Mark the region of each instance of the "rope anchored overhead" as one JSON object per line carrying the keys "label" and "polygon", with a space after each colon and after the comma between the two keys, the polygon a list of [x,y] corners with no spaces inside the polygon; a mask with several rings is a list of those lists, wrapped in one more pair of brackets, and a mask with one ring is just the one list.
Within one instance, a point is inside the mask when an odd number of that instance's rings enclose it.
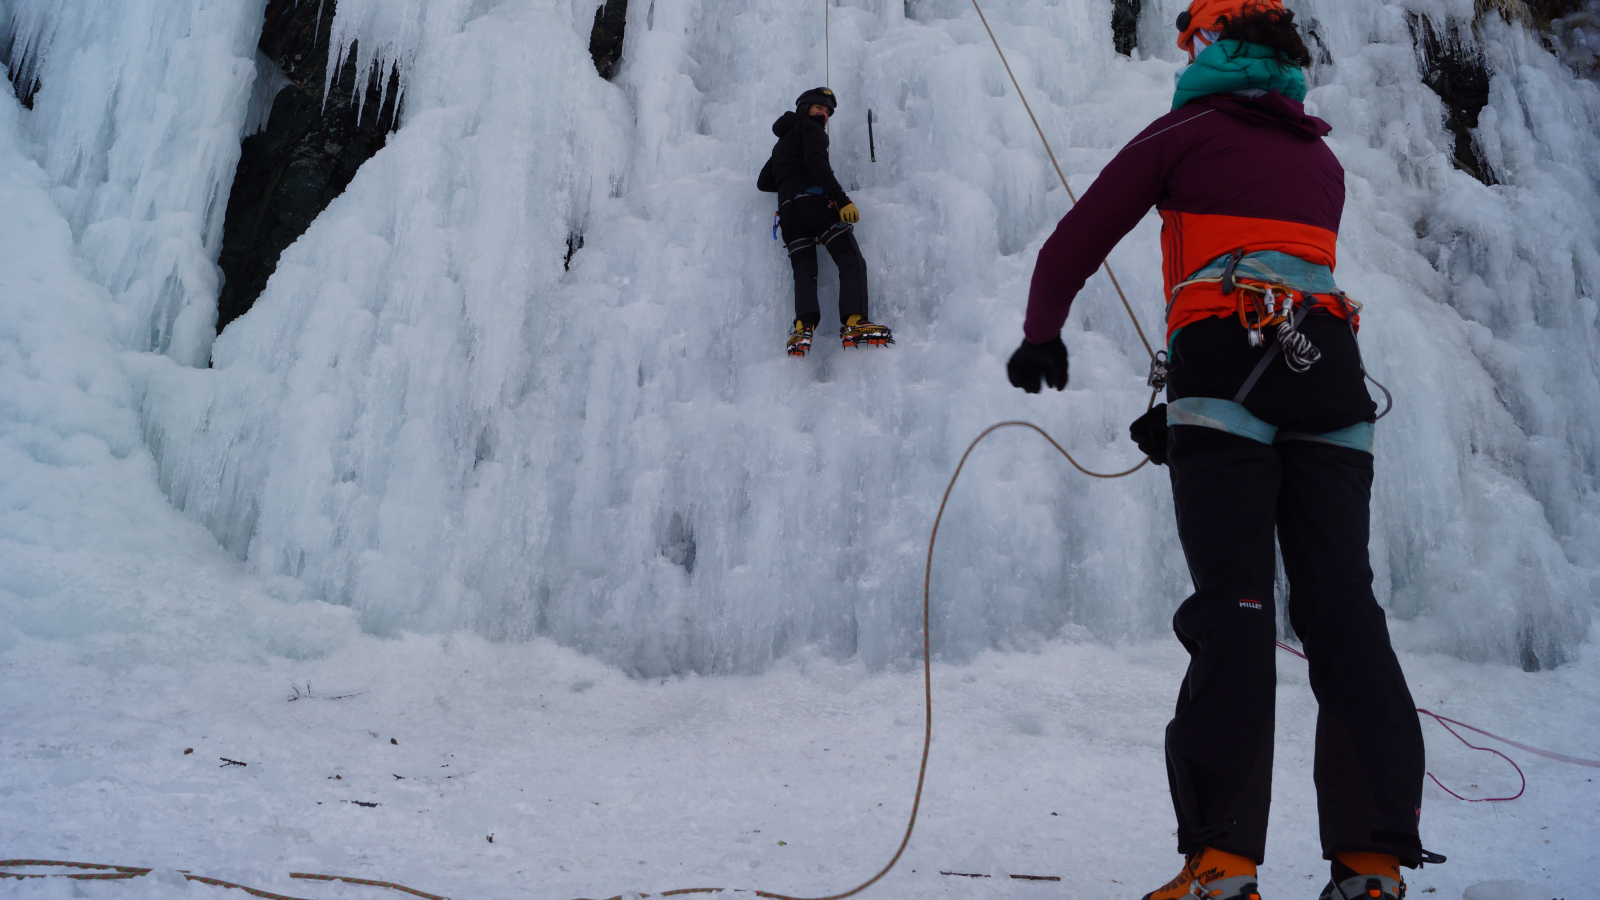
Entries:
{"label": "rope anchored overhead", "polygon": [[[1019,97],[1042,142],[1061,183],[1073,203],[1078,203],[1075,193],[1071,188],[1036,117],[1033,112],[1005,55],[977,0],[972,0],[973,5],[992,42]],[[1156,353],[1148,339],[1126,295],[1107,260],[1103,265],[1149,357],[1154,361]]]}

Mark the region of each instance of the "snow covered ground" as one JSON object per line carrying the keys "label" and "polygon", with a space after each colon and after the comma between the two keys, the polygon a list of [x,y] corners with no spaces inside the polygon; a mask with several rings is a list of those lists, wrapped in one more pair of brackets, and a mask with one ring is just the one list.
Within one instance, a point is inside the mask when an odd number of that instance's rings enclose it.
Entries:
{"label": "snow covered ground", "polygon": [[[504,645],[465,636],[354,639],[322,660],[212,660],[124,665],[29,641],[0,661],[0,855],[181,869],[304,898],[378,897],[383,891],[288,880],[291,870],[394,881],[448,897],[565,900],[709,885],[816,895],[850,888],[885,863],[904,832],[922,739],[921,672],[881,672],[801,654],[760,675],[641,680],[544,640]],[[1173,641],[1118,646],[1053,641],[1032,652],[992,653],[934,670],[935,735],[922,814],[907,857],[868,897],[1138,898],[1177,871],[1159,737],[1185,660]],[[1411,895],[1474,900],[1593,898],[1600,879],[1600,773],[1505,748],[1529,776],[1527,795],[1512,803],[1462,803],[1427,783],[1422,823],[1425,844],[1453,860],[1411,874]],[[1600,743],[1600,657],[1588,643],[1580,659],[1554,672],[1526,673],[1434,655],[1403,656],[1419,704],[1539,746],[1591,754]],[[1309,776],[1315,708],[1299,660],[1282,653],[1273,821],[1262,885],[1265,898],[1314,897],[1324,884]],[[1508,796],[1518,785],[1511,766],[1462,746],[1432,722],[1426,726],[1430,770],[1464,796]],[[150,878],[134,883],[0,885],[4,898],[166,898],[178,895],[237,900],[238,893]],[[940,870],[1060,875],[1060,884],[945,878]],[[1489,881],[1523,882],[1498,893],[1468,889]]]}
{"label": "snow covered ground", "polygon": [[[41,54],[35,110],[0,98],[0,855],[155,866],[136,883],[5,882],[4,897],[235,897],[170,875],[178,867],[301,897],[376,897],[374,890],[286,880],[289,870],[384,878],[457,898],[602,896],[709,884],[819,893],[850,887],[888,859],[905,823],[921,734],[917,604],[925,530],[956,454],[979,428],[1000,417],[1036,418],[1096,466],[1128,460],[1123,427],[1142,405],[1142,354],[1107,284],[1091,281],[1070,326],[1074,390],[1028,399],[1003,383],[1033,253],[1067,203],[971,9],[957,0],[848,0],[832,7],[836,163],[861,204],[876,307],[901,338],[892,352],[783,359],[787,271],[766,233],[771,201],[752,189],[772,120],[819,72],[821,7],[776,0],[633,1],[618,83],[600,82],[584,50],[594,0],[344,0],[339,33],[407,66],[405,124],[285,259],[259,305],[210,346],[218,217],[247,110],[260,0],[109,3],[0,0],[0,30]],[[1437,100],[1420,82],[1404,12],[1470,19],[1468,0],[1306,0],[1332,60],[1313,69],[1311,98],[1351,176],[1339,276],[1369,306],[1363,341],[1402,405],[1382,426],[1373,559],[1419,705],[1573,756],[1600,756],[1600,664],[1591,623],[1600,583],[1599,89],[1567,71],[1520,27],[1487,18],[1478,34],[1495,78],[1478,139],[1502,184],[1489,188],[1452,169]],[[1175,871],[1159,739],[1184,660],[1163,626],[1186,584],[1159,470],[1108,486],[1078,479],[1030,438],[1004,436],[987,447],[956,493],[935,572],[935,737],[924,816],[906,859],[875,895],[1139,896]],[[987,4],[1075,187],[1167,104],[1175,64],[1165,28],[1178,3],[1147,2],[1142,58],[1113,56],[1105,0]],[[1415,874],[1412,888],[1452,900],[1568,900],[1600,894],[1597,772],[1511,751],[1531,780],[1518,802],[1467,804],[1427,785],[1423,839],[1453,862]],[[1313,895],[1322,885],[1308,779],[1312,703],[1298,660],[1283,656],[1274,832],[1263,884],[1269,898]],[[1428,724],[1430,769],[1468,796],[1512,793],[1514,773]],[[1156,226],[1148,221],[1112,257],[1149,326],[1157,309]],[[951,867],[1062,876],[1060,885],[943,878]],[[865,163],[863,112],[878,112],[878,164]],[[586,237],[568,272],[559,261],[573,232]]]}

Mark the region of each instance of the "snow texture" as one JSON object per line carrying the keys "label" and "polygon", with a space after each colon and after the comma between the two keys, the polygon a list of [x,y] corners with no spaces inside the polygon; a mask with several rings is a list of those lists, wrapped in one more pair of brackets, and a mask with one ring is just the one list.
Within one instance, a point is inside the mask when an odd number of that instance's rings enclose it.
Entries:
{"label": "snow texture", "polygon": [[[264,0],[0,0],[0,48],[21,84],[39,83],[32,111],[0,98],[0,819],[6,854],[159,866],[137,883],[7,882],[6,898],[211,896],[176,867],[323,900],[357,892],[285,879],[308,867],[397,880],[454,895],[552,897],[709,883],[834,891],[877,868],[901,826],[921,730],[915,676],[923,550],[940,492],[967,440],[999,418],[1034,419],[1103,471],[1132,463],[1124,426],[1143,409],[1145,356],[1107,280],[1092,279],[1067,327],[1075,380],[1066,394],[1028,398],[1005,384],[1035,252],[1069,203],[967,0],[834,0],[825,72],[821,5],[768,0],[633,0],[616,82],[598,79],[586,49],[595,0],[343,0],[333,24],[335,52],[401,75],[402,127],[283,259],[257,306],[212,345],[222,211],[240,144],[276,82],[255,51]],[[1338,277],[1365,304],[1365,357],[1400,403],[1380,425],[1372,555],[1418,703],[1538,745],[1589,756],[1600,738],[1592,618],[1600,584],[1600,155],[1600,94],[1516,20],[1475,15],[1471,0],[1301,0],[1328,60],[1313,66],[1309,101],[1350,175]],[[927,818],[896,881],[898,896],[1004,897],[1056,889],[993,879],[954,883],[931,873],[949,864],[1064,875],[1063,891],[1142,893],[1173,874],[1158,741],[1182,652],[1161,633],[1188,584],[1161,470],[1106,484],[1077,477],[1039,441],[1015,430],[979,450],[952,500],[934,571],[937,731]],[[790,278],[754,177],[772,142],[767,126],[800,91],[829,79],[842,98],[832,158],[862,212],[875,318],[896,328],[895,348],[783,357]],[[1076,190],[1171,100],[1175,0],[1146,1],[1136,58],[1112,54],[1108,0],[990,0],[985,8]],[[1596,882],[1594,793],[1585,771],[1530,759],[1531,794],[1517,804],[1461,804],[1429,785],[1424,839],[1459,861],[1412,879],[1444,898],[1576,897]],[[1321,887],[1308,778],[1313,698],[1290,659],[1284,663],[1270,895],[1305,894]],[[1493,74],[1475,141],[1499,183],[1490,188],[1455,170],[1441,103],[1421,82],[1406,13],[1462,24]],[[1158,224],[1151,217],[1111,256],[1148,332],[1159,333]],[[1431,767],[1462,791],[1506,793],[1508,773],[1429,728]],[[866,162],[865,110],[875,110],[878,163]]]}

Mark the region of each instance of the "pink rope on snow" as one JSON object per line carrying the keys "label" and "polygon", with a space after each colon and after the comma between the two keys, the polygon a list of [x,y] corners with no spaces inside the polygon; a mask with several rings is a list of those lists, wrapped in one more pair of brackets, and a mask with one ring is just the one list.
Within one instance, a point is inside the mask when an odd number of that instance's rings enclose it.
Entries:
{"label": "pink rope on snow", "polygon": [[[1571,756],[1535,747],[1502,737],[1472,725],[1442,716],[1426,709],[1418,708],[1417,713],[1431,717],[1465,745],[1476,750],[1493,753],[1509,762],[1518,773],[1521,784],[1517,793],[1509,797],[1473,798],[1462,796],[1449,788],[1430,772],[1424,773],[1452,797],[1468,802],[1506,802],[1520,798],[1526,791],[1526,776],[1514,760],[1500,751],[1471,744],[1450,726],[1455,725],[1478,733],[1506,744],[1539,756],[1562,762],[1596,768],[1600,768],[1600,761]],[[1307,654],[1279,640],[1276,646],[1306,661]]]}

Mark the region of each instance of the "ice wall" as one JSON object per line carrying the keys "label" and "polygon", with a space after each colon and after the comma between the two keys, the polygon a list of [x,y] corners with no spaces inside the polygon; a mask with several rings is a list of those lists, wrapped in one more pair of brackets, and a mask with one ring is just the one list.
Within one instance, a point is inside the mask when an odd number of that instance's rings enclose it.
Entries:
{"label": "ice wall", "polygon": [[[1090,466],[1120,469],[1135,457],[1124,426],[1143,409],[1143,352],[1103,276],[1091,281],[1068,326],[1074,384],[1066,394],[1029,398],[1006,385],[1001,366],[1017,341],[1032,256],[1068,203],[967,0],[842,0],[831,8],[834,164],[865,214],[858,232],[871,268],[874,318],[896,327],[897,347],[846,353],[826,341],[803,363],[780,353],[790,313],[788,265],[769,232],[773,200],[752,185],[773,140],[767,127],[801,90],[824,81],[823,5],[770,0],[632,0],[622,66],[614,85],[598,78],[585,50],[594,0],[343,0],[335,30],[369,58],[403,65],[404,125],[282,261],[258,304],[216,342],[214,371],[187,369],[152,354],[131,361],[162,488],[256,571],[354,608],[371,631],[470,627],[500,638],[543,633],[643,673],[750,670],[803,645],[888,665],[914,652],[923,547],[940,491],[966,441],[992,420],[1029,417],[1058,435]],[[1584,633],[1599,587],[1596,431],[1600,410],[1595,302],[1600,91],[1565,69],[1520,27],[1486,17],[1478,31],[1494,76],[1479,139],[1502,184],[1489,189],[1453,169],[1438,99],[1421,83],[1405,12],[1471,21],[1472,2],[1304,2],[1332,59],[1312,72],[1311,108],[1329,119],[1350,183],[1340,282],[1365,302],[1368,363],[1401,403],[1381,427],[1373,551],[1381,598],[1426,646],[1471,657],[1554,665]],[[953,500],[936,565],[936,647],[952,656],[1079,628],[1106,641],[1159,633],[1187,585],[1161,469],[1107,484],[1078,477],[1035,440],[1011,432],[980,452]],[[1175,61],[1167,27],[1181,4],[1147,2],[1141,59],[1113,55],[1108,0],[985,4],[1073,185],[1081,190],[1119,146],[1168,107]],[[1111,257],[1149,330],[1160,316],[1157,222],[1149,218]],[[236,137],[250,93],[246,78],[224,118]],[[865,109],[875,109],[878,163],[866,162]],[[177,63],[149,62],[152,91]],[[34,131],[57,115],[42,91]],[[244,13],[240,2],[205,7],[213,17]],[[100,153],[93,130],[74,139]]]}
{"label": "ice wall", "polygon": [[84,275],[70,226],[52,200],[51,177],[29,156],[38,150],[23,137],[23,107],[8,93],[0,94],[0,654],[27,639],[59,640],[72,654],[115,669],[158,660],[253,656],[263,651],[294,656],[318,656],[357,634],[349,610],[303,601],[298,585],[287,579],[261,580],[223,552],[206,528],[171,508],[157,487],[156,464],[143,442],[134,386],[122,361],[115,302],[109,293]]}
{"label": "ice wall", "polygon": [[167,354],[185,365],[206,366],[216,321],[217,269],[223,217],[255,75],[255,50],[266,0],[120,0],[116,2],[8,0],[0,4],[0,51],[9,46],[11,66],[23,81],[39,80],[40,88],[23,130],[40,148],[39,162],[49,174],[56,202],[71,223],[80,254],[115,300],[115,332],[125,347]]}

